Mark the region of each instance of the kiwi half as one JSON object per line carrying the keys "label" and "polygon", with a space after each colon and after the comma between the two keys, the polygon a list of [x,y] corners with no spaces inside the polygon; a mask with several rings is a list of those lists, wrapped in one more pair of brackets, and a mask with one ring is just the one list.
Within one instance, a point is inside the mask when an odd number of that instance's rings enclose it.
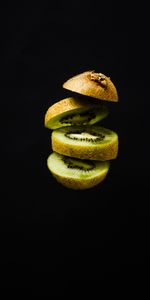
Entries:
{"label": "kiwi half", "polygon": [[118,100],[118,94],[115,86],[109,77],[101,73],[97,73],[94,71],[87,71],[73,77],[69,79],[63,84],[63,88],[80,94],[83,95],[102,100],[117,102]]}
{"label": "kiwi half", "polygon": [[86,99],[80,98],[70,97],[59,101],[51,106],[50,106],[45,115],[45,126],[50,129],[55,129],[60,128],[65,126],[76,125],[91,125],[97,123],[108,115],[108,108],[104,105],[100,103],[95,103],[95,101],[93,101]]}
{"label": "kiwi half", "polygon": [[113,131],[99,126],[94,125],[92,126],[74,126],[61,128],[57,129],[52,132],[52,148],[55,152],[72,157],[83,159],[96,160],[100,160],[102,161],[114,159],[117,157],[118,149],[118,135]]}
{"label": "kiwi half", "polygon": [[88,189],[93,187],[97,185],[104,180],[108,172],[110,164],[108,161],[104,162],[96,161],[82,160],[65,156],[54,152],[48,157],[47,162],[48,167],[52,174],[57,180],[59,182],[63,185],[69,188],[74,189]]}

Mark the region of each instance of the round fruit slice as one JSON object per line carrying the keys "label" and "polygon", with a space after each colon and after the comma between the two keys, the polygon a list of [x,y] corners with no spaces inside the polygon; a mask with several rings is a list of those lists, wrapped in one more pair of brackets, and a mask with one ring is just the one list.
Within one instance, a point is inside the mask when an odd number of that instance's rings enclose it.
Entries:
{"label": "round fruit slice", "polygon": [[98,126],[74,126],[57,129],[52,132],[52,147],[53,151],[72,157],[81,158],[79,159],[100,160],[102,161],[114,159],[117,157],[118,149],[118,135],[114,132],[108,129]]}
{"label": "round fruit slice", "polygon": [[65,99],[64,99],[50,106],[45,115],[45,125],[46,127],[51,129],[55,129],[66,126],[75,125],[84,125],[88,124],[91,125],[97,123],[108,115],[108,110],[106,106],[100,103],[95,103],[95,99],[94,101],[90,101],[87,99],[70,97]]}
{"label": "round fruit slice", "polygon": [[118,96],[116,88],[110,78],[101,73],[97,73],[94,71],[86,71],[71,78],[64,83],[63,86],[65,89],[73,91],[80,94],[103,100],[116,102],[117,100],[118,102]]}
{"label": "round fruit slice", "polygon": [[91,161],[88,160],[86,161],[66,156],[53,152],[48,158],[47,163],[48,167],[52,174],[57,180],[59,182],[63,185],[69,188],[74,189],[86,189],[91,188],[97,185],[104,180],[108,172],[110,164],[109,162]]}

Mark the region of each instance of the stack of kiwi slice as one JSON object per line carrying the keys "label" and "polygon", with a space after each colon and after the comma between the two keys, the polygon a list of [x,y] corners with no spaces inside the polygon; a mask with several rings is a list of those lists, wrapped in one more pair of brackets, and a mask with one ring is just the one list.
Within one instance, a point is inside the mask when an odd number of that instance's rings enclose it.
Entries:
{"label": "stack of kiwi slice", "polygon": [[73,189],[86,189],[94,187],[103,181],[109,171],[110,165],[110,160],[116,159],[118,152],[118,137],[117,133],[109,129],[103,127],[99,125],[99,122],[108,116],[109,111],[105,101],[118,101],[118,94],[115,86],[112,82],[110,78],[101,73],[97,73],[94,71],[86,71],[67,80],[63,85],[64,88],[73,92],[71,97],[66,98],[59,101],[50,106],[46,112],[45,117],[45,127],[49,128],[52,132],[51,137],[52,151],[47,160],[47,164],[49,169],[56,180],[66,187]]}

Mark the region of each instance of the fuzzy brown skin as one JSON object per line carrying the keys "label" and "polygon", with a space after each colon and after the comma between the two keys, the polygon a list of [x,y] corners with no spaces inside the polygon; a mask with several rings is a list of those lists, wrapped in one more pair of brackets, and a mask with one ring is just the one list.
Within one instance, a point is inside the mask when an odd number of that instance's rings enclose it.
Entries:
{"label": "fuzzy brown skin", "polygon": [[96,160],[104,161],[109,160],[115,159],[117,157],[118,151],[118,138],[114,139],[111,141],[105,144],[96,144],[98,145],[91,144],[91,147],[88,143],[88,145],[78,145],[72,145],[63,142],[58,139],[57,138],[53,132],[52,133],[52,138],[51,136],[52,143],[52,147],[53,151],[67,156],[83,159]]}
{"label": "fuzzy brown skin", "polygon": [[97,73],[93,73],[93,71],[86,71],[69,79],[63,84],[63,88],[73,91],[77,93],[102,100],[117,102],[118,100],[118,94],[116,88],[112,82],[109,77],[105,76],[105,80],[101,82],[96,81],[98,80],[93,80],[93,74],[99,74]]}
{"label": "fuzzy brown skin", "polygon": [[73,97],[69,97],[59,101],[51,106],[50,106],[45,115],[45,126],[47,126],[47,124],[50,120],[51,119],[65,112],[67,112],[71,110],[83,108],[88,109],[96,107],[98,108],[99,106],[98,104],[93,101],[93,102],[87,99],[82,99]]}
{"label": "fuzzy brown skin", "polygon": [[84,180],[83,178],[82,180],[71,178],[66,178],[57,174],[57,175],[52,172],[51,171],[52,175],[56,178],[56,180],[64,186],[71,189],[77,190],[81,190],[88,189],[94,187],[100,183],[104,180],[108,172],[109,168],[108,169],[103,172],[103,173],[98,176],[94,178],[86,179]]}

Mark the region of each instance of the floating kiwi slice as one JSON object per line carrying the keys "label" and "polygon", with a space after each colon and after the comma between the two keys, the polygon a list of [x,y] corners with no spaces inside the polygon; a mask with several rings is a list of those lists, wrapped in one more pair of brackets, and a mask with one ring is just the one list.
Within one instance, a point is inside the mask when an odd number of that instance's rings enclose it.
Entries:
{"label": "floating kiwi slice", "polygon": [[118,137],[115,132],[97,125],[90,126],[77,126],[65,127],[57,129],[52,132],[52,150],[61,154],[76,158],[94,160],[100,160],[102,161],[114,159],[117,157],[118,149]]}
{"label": "floating kiwi slice", "polygon": [[49,169],[58,182],[67,187],[73,189],[86,189],[91,188],[97,185],[101,182],[103,181],[106,176],[109,169],[110,164],[108,161],[102,162],[98,161],[94,161],[84,160],[73,158],[66,156],[54,152],[48,157],[47,164]]}
{"label": "floating kiwi slice", "polygon": [[117,100],[118,102],[118,96],[116,88],[110,78],[105,75],[101,73],[97,73],[94,71],[86,71],[71,78],[66,81],[63,85],[64,88],[71,91],[87,96],[103,100],[116,102]]}
{"label": "floating kiwi slice", "polygon": [[59,101],[51,106],[50,106],[45,115],[45,125],[46,127],[51,129],[55,129],[66,126],[75,125],[91,125],[97,123],[108,115],[108,110],[106,106],[100,103],[95,103],[95,100],[92,101],[87,99],[71,97],[70,97]]}

